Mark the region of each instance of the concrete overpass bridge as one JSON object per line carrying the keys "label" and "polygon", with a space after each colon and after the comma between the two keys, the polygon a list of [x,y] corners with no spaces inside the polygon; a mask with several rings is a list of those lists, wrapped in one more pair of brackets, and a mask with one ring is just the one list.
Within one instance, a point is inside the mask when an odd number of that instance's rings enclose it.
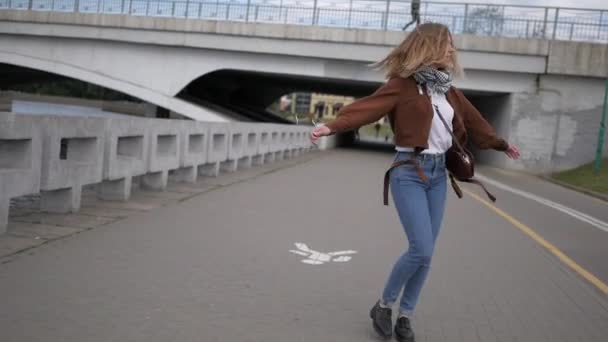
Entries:
{"label": "concrete overpass bridge", "polygon": [[[358,96],[369,94],[384,80],[382,74],[368,65],[380,59],[403,38],[403,32],[298,25],[272,24],[91,13],[72,13],[37,11],[0,10],[0,63],[13,72],[39,70],[77,79],[122,92],[196,120],[207,121],[230,121],[234,120],[283,122],[282,119],[267,112],[266,108],[280,96],[295,91],[313,91]],[[608,45],[602,43],[482,36],[458,34],[455,39],[466,74],[465,78],[456,81],[456,85],[466,92],[502,135],[522,147],[522,162],[508,162],[480,154],[481,161],[503,167],[547,171],[576,166],[591,159],[602,102],[605,78],[608,74]]]}

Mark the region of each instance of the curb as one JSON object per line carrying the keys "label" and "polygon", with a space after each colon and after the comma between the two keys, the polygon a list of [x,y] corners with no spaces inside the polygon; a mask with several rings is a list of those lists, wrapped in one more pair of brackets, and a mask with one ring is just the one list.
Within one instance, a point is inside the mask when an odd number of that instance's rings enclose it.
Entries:
{"label": "curb", "polygon": [[539,177],[542,179],[557,185],[576,191],[595,198],[608,204],[608,195],[607,195],[590,190],[573,185],[555,179],[547,175],[540,175]]}

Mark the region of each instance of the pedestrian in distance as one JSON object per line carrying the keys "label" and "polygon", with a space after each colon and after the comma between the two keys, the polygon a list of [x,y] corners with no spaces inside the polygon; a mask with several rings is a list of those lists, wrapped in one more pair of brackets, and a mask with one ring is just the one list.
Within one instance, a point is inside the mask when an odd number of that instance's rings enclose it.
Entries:
{"label": "pedestrian in distance", "polygon": [[380,130],[382,126],[381,125],[378,121],[374,126],[374,127],[376,134],[376,138],[380,137],[379,136]]}
{"label": "pedestrian in distance", "polygon": [[420,24],[420,0],[412,0],[411,3],[411,21],[405,25],[402,29],[404,31],[411,25],[416,22],[416,26]]}
{"label": "pedestrian in distance", "polygon": [[[414,332],[410,320],[414,313],[422,289],[428,274],[444,214],[447,182],[446,156],[453,144],[465,146],[468,138],[480,149],[492,149],[504,152],[509,158],[518,159],[520,154],[517,148],[498,136],[491,126],[460,90],[452,85],[453,75],[459,75],[461,71],[450,31],[445,25],[434,23],[423,23],[412,32],[380,62],[375,65],[384,69],[388,80],[372,94],[343,107],[335,120],[314,128],[311,133],[311,140],[314,144],[320,137],[348,131],[378,121],[387,114],[393,131],[396,153],[393,166],[386,173],[395,206],[408,242],[408,248],[395,262],[377,302],[373,306],[370,312],[373,328],[381,337],[388,338],[394,333],[397,341],[414,342]],[[393,330],[392,310],[395,305],[398,309],[397,320]]]}

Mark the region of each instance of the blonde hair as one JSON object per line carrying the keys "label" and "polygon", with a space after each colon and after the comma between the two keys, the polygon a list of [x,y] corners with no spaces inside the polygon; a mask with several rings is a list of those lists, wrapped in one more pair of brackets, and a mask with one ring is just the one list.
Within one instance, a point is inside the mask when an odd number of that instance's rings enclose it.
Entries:
{"label": "blonde hair", "polygon": [[[423,66],[430,66],[438,63],[443,60],[452,36],[447,26],[437,23],[425,23],[420,25],[412,32],[382,60],[374,64],[373,67],[384,69],[387,78],[400,77],[406,78],[410,76],[418,69]],[[459,64],[456,51],[452,55],[452,66],[449,71],[454,75],[458,76],[464,74]]]}

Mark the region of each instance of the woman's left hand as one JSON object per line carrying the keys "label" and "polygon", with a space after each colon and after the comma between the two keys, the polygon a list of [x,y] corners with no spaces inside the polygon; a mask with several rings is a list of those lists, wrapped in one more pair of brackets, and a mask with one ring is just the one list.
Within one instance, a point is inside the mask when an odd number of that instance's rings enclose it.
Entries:
{"label": "woman's left hand", "polygon": [[520,153],[517,147],[513,145],[509,144],[509,145],[508,149],[503,152],[510,158],[513,159],[519,159],[520,155]]}

